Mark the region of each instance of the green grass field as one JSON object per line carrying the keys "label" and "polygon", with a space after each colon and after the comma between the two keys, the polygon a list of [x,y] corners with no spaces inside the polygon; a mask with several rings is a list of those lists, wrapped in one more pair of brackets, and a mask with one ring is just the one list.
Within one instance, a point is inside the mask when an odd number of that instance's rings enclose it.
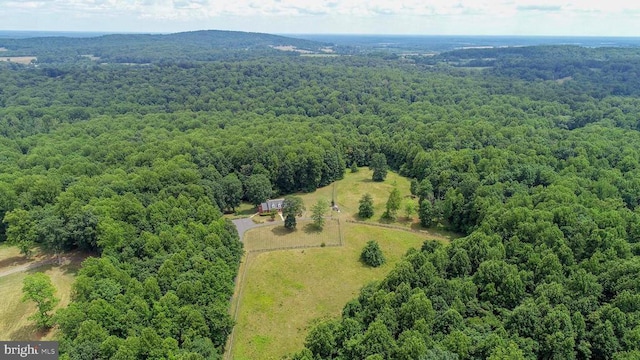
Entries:
{"label": "green grass field", "polygon": [[[245,274],[241,281],[241,297],[238,306],[238,316],[232,350],[232,359],[279,359],[283,356],[301,349],[310,326],[316,321],[330,317],[338,317],[345,303],[357,295],[361,287],[369,282],[382,279],[411,247],[418,248],[429,237],[423,234],[360,224],[342,223],[345,244],[341,247],[298,249],[247,254],[243,265]],[[368,268],[359,261],[360,253],[367,241],[373,239],[378,241],[387,259],[387,263],[379,268]]]}
{"label": "green grass field", "polygon": [[256,206],[246,202],[242,202],[235,210],[235,212],[230,214],[224,214],[225,219],[226,218],[233,219],[251,216],[257,212]]}
{"label": "green grass field", "polygon": [[[410,180],[393,172],[389,172],[384,182],[375,182],[371,180],[372,175],[372,171],[367,168],[360,168],[358,172],[352,174],[348,169],[345,173],[345,178],[335,183],[336,202],[340,208],[341,216],[351,219],[360,220],[357,215],[358,211],[360,198],[366,193],[372,194],[374,202],[374,217],[366,221],[372,222],[379,221],[386,208],[386,203],[390,193],[394,186],[398,188],[405,201],[410,201]],[[312,205],[316,203],[318,199],[324,199],[331,202],[334,186],[332,183],[331,185],[321,188],[312,193],[304,194],[299,194],[302,198],[308,211],[302,216],[307,217],[311,215],[310,210]],[[410,226],[404,220],[399,218],[398,225],[403,225]],[[402,218],[402,209],[399,214]]]}
{"label": "green grass field", "polygon": [[254,251],[259,251],[301,247],[322,246],[322,244],[329,246],[340,245],[340,224],[337,219],[326,219],[325,225],[322,231],[318,231],[309,220],[299,220],[297,223],[297,229],[293,232],[287,229],[282,225],[268,226],[256,228],[247,232],[244,241],[245,244],[244,249],[249,252]]}
{"label": "green grass field", "polygon": [[[35,269],[0,277],[0,324],[0,340],[50,340],[56,338],[56,329],[46,332],[38,331],[32,321],[27,319],[37,310],[32,302],[22,302],[22,283],[27,274],[35,272],[43,272],[49,276],[57,291],[55,296],[61,300],[57,308],[65,307],[70,302],[71,294],[71,287],[83,256],[78,256],[71,261],[61,265],[46,265]],[[16,248],[3,245],[0,249],[0,272],[8,270],[20,264],[26,264]]]}

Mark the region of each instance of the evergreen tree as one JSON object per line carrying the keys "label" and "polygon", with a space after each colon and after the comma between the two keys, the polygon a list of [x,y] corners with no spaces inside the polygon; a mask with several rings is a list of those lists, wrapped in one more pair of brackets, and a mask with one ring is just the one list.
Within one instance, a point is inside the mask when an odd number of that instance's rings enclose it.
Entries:
{"label": "evergreen tree", "polygon": [[371,218],[374,214],[374,209],[373,200],[370,194],[366,192],[362,197],[359,202],[359,210],[358,214],[360,218],[365,219]]}
{"label": "evergreen tree", "polygon": [[285,217],[284,226],[286,229],[293,230],[296,228],[297,224],[296,220],[295,215],[291,214],[287,214]]}
{"label": "evergreen tree", "polygon": [[386,260],[377,242],[373,240],[369,240],[363,249],[360,258],[363,263],[372,267],[378,267],[385,263]]}

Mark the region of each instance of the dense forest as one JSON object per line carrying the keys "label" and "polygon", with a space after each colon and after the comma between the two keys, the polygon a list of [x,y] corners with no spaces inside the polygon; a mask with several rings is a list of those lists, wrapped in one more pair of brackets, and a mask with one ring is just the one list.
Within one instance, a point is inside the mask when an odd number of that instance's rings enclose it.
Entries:
{"label": "dense forest", "polygon": [[56,252],[80,247],[100,255],[85,262],[76,280],[72,304],[57,313],[63,357],[73,359],[219,358],[233,323],[227,312],[242,251],[235,228],[221,216],[266,186],[274,196],[312,190],[341,178],[348,164],[368,165],[372,154],[383,153],[390,167],[414,180],[425,225],[438,224],[466,235],[446,246],[430,241],[412,252],[383,281],[365,286],[358,297],[345,305],[342,318],[320,324],[309,333],[305,349],[293,357],[303,359],[635,359],[640,357],[640,279],[640,107],[637,50],[557,47],[457,51],[427,58],[404,56],[301,57],[259,50],[244,60],[188,61],[170,58],[144,66],[93,63],[74,60],[35,66],[0,63],[0,216],[0,240],[28,249],[34,243]]}
{"label": "dense forest", "polygon": [[[113,34],[96,37],[75,38],[63,36],[40,37],[16,39],[0,38],[0,46],[4,49],[3,56],[35,56],[39,64],[82,63],[91,63],[93,58],[102,63],[119,63],[130,64],[207,62],[223,59],[227,60],[294,55],[295,53],[279,51],[273,47],[291,46],[309,53],[321,53],[324,48],[333,44],[267,34],[229,31],[197,31],[169,34]],[[335,47],[344,51],[348,51],[348,47]]]}

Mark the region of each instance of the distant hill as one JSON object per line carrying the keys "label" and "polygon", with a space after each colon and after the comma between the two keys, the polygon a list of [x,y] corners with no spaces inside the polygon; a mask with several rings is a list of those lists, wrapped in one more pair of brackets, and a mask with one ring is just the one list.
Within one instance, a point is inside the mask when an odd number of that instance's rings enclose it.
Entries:
{"label": "distant hill", "polygon": [[0,38],[0,45],[3,57],[16,56],[34,56],[38,58],[38,63],[51,63],[89,61],[112,63],[130,63],[134,64],[168,62],[212,61],[222,59],[242,58],[278,54],[289,56],[305,53],[321,53],[330,51],[330,44],[321,42],[268,34],[231,31],[208,30],[168,34],[117,34],[92,37],[39,37],[14,39]]}

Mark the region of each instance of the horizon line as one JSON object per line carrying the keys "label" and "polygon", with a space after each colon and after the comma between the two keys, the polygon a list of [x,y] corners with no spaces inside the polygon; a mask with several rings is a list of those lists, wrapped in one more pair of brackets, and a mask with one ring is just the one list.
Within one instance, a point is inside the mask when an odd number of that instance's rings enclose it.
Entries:
{"label": "horizon line", "polygon": [[153,35],[164,35],[205,31],[238,32],[276,35],[281,36],[352,36],[369,37],[376,36],[399,37],[509,37],[524,38],[531,37],[556,38],[640,38],[640,35],[589,35],[545,34],[452,34],[406,33],[350,33],[300,32],[266,32],[235,30],[217,29],[210,29],[188,30],[166,32],[154,31],[114,31],[92,30],[8,30],[0,29],[0,33],[58,33],[81,34],[117,35],[126,34],[142,35],[146,34]]}

